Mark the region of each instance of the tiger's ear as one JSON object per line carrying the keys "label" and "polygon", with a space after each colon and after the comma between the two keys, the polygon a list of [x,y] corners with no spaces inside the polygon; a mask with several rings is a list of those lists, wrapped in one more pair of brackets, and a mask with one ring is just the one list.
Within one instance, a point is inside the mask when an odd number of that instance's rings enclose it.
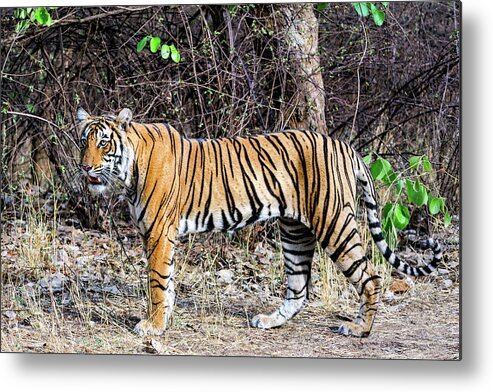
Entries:
{"label": "tiger's ear", "polygon": [[125,108],[121,110],[116,119],[116,123],[117,122],[122,125],[123,125],[123,129],[124,131],[130,122],[131,122],[132,118],[132,113],[130,109],[126,108]]}
{"label": "tiger's ear", "polygon": [[76,115],[76,120],[79,126],[82,126],[89,121],[90,117],[91,117],[83,108],[79,107],[77,110]]}

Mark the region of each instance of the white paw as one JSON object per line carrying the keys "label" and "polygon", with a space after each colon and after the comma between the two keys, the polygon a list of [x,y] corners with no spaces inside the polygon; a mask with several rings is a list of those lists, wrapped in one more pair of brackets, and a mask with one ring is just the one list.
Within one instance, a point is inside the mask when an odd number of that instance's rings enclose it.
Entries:
{"label": "white paw", "polygon": [[279,320],[279,318],[274,315],[268,315],[260,314],[253,317],[250,323],[251,326],[255,328],[263,329],[267,329],[277,327],[283,324],[285,320]]}
{"label": "white paw", "polygon": [[370,331],[365,329],[364,326],[363,326],[356,322],[344,322],[337,330],[338,333],[346,336],[361,337],[366,337],[368,336]]}
{"label": "white paw", "polygon": [[141,336],[148,336],[146,335],[157,336],[162,335],[164,331],[164,328],[158,328],[152,325],[152,324],[149,320],[145,319],[142,319],[134,328],[134,332]]}

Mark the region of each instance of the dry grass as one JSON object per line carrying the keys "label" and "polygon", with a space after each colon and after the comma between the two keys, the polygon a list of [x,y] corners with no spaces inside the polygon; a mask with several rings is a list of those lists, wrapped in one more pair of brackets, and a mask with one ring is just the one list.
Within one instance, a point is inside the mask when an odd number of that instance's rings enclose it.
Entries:
{"label": "dry grass", "polygon": [[[311,300],[305,309],[287,325],[276,330],[262,331],[249,328],[248,320],[259,312],[272,311],[281,303],[285,290],[281,250],[264,241],[255,242],[251,231],[232,238],[220,234],[193,236],[179,247],[176,253],[177,303],[170,328],[160,338],[141,338],[132,333],[132,327],[145,313],[145,267],[140,240],[131,225],[119,224],[120,244],[116,233],[110,230],[109,234],[83,230],[60,223],[63,219],[55,219],[32,208],[24,219],[8,219],[3,223],[2,248],[2,352],[46,352],[164,354],[189,355],[233,355],[398,358],[430,358],[457,359],[459,343],[458,284],[458,245],[449,246],[448,262],[451,267],[447,274],[420,279],[410,291],[401,295],[385,295],[371,336],[366,339],[355,339],[334,335],[328,327],[341,323],[337,316],[354,317],[358,308],[358,298],[353,288],[325,254],[315,253]],[[393,278],[389,266],[380,263],[376,266],[388,289]],[[372,245],[368,252],[377,257],[376,248]]]}

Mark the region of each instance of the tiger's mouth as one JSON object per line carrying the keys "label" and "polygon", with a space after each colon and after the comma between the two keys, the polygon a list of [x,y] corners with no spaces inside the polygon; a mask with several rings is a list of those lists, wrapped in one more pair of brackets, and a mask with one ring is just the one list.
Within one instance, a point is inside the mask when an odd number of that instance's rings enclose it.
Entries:
{"label": "tiger's mouth", "polygon": [[102,181],[101,178],[88,175],[87,178],[88,183],[94,185],[102,185]]}

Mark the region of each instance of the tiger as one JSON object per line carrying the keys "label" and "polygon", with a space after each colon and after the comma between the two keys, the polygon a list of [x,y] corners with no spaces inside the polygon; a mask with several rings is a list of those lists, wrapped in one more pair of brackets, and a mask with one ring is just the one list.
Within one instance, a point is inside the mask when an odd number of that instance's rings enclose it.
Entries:
{"label": "tiger", "polygon": [[383,234],[379,217],[375,187],[369,170],[358,153],[348,144],[315,131],[287,130],[254,136],[201,139],[186,138],[167,123],[144,124],[132,121],[132,111],[126,108],[115,115],[92,116],[80,107],[75,114],[80,129],[81,155],[80,168],[91,192],[99,194],[116,184],[120,184],[128,203],[133,223],[141,235],[148,264],[147,282],[149,290],[147,317],[137,323],[133,331],[140,335],[161,335],[169,325],[175,303],[175,262],[173,257],[177,241],[186,234],[216,231],[233,232],[253,223],[277,218],[287,284],[285,296],[279,308],[268,314],[259,314],[250,319],[251,327],[262,329],[280,327],[302,310],[308,300],[312,265],[316,244],[325,251],[356,290],[360,299],[359,311],[355,319],[330,328],[339,334],[364,338],[369,335],[376,315],[382,283],[363,247],[358,228],[356,207],[360,196],[366,208],[367,221],[372,238],[385,259],[397,270],[412,276],[428,275],[434,271],[442,257],[441,245],[431,238],[413,241],[420,249],[433,249],[433,259],[422,266],[412,266],[400,259],[390,248]]}

